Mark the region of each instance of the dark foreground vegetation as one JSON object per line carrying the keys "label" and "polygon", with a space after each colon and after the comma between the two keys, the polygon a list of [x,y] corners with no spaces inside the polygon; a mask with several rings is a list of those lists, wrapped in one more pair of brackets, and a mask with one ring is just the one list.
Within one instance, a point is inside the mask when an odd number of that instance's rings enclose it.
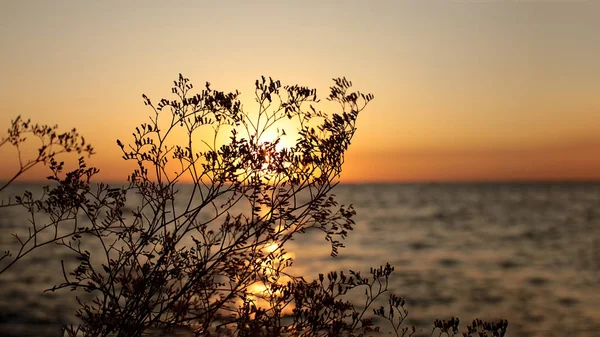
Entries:
{"label": "dark foreground vegetation", "polygon": [[[94,296],[94,301],[81,301],[76,314],[80,324],[64,327],[67,336],[140,336],[149,329],[167,330],[184,327],[197,336],[359,336],[375,334],[380,328],[400,336],[414,336],[414,328],[402,325],[408,313],[404,299],[389,292],[388,281],[395,269],[389,264],[373,268],[367,273],[352,271],[326,272],[316,275],[293,275],[287,272],[293,261],[285,251],[285,243],[308,230],[322,231],[334,257],[339,254],[344,239],[354,227],[352,205],[338,205],[332,192],[340,176],[345,153],[354,135],[358,116],[374,96],[351,91],[351,82],[343,78],[335,79],[327,100],[337,104],[337,113],[321,112],[316,90],[296,85],[282,86],[279,81],[263,77],[255,83],[256,112],[247,113],[238,99],[239,92],[227,93],[212,89],[209,83],[197,94],[188,79],[180,75],[174,83],[172,99],[162,99],[155,103],[144,95],[144,103],[152,110],[149,120],[136,128],[129,142],[117,140],[124,159],[136,165],[126,185],[118,187],[92,181],[98,170],[87,166],[82,156],[74,170],[67,171],[59,157],[66,153],[93,155],[93,148],[74,130],[62,133],[54,126],[41,126],[17,117],[0,146],[13,146],[18,152],[19,168],[14,177],[0,187],[0,192],[34,166],[45,165],[50,169],[49,182],[42,195],[25,194],[4,199],[1,207],[22,207],[28,211],[30,226],[27,237],[14,235],[20,249],[0,256],[0,275],[32,252],[52,243],[72,252],[78,258],[78,266],[73,270],[62,267],[64,282],[53,287],[50,291],[84,290]],[[431,334],[447,336],[505,336],[507,321],[490,323],[476,320],[459,333],[459,319],[434,321]],[[33,141],[42,142],[30,160],[25,158],[23,146]],[[364,303],[350,303],[345,297],[350,292],[364,293]],[[179,191],[182,183],[191,183],[191,192],[183,196]],[[278,126],[285,121],[294,123],[295,130],[285,130]],[[235,205],[244,207],[245,212],[232,212]],[[374,318],[387,324],[381,327],[374,325]],[[284,146],[286,137],[292,137],[292,145]]]}

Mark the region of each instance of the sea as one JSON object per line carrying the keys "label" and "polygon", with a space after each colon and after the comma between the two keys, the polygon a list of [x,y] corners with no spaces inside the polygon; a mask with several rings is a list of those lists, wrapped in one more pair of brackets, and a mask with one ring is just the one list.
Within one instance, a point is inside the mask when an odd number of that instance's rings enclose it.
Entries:
{"label": "sea", "polygon": [[[417,336],[430,336],[434,319],[460,318],[462,329],[475,318],[490,320],[507,319],[509,323],[507,337],[600,337],[600,182],[576,183],[422,183],[400,184],[341,184],[333,189],[340,204],[353,205],[357,213],[355,229],[351,231],[337,257],[331,257],[330,246],[321,232],[309,231],[286,244],[285,249],[294,254],[293,273],[312,279],[331,270],[361,270],[368,273],[369,268],[390,263],[395,269],[389,284],[390,291],[405,298],[408,312],[404,325],[417,327]],[[70,258],[61,247],[49,246],[43,250],[24,259],[0,276],[0,336],[33,336],[48,337],[61,336],[61,325],[72,322],[77,303],[69,290],[50,292],[45,290],[62,281],[61,261]],[[27,223],[24,211],[13,208],[0,208],[0,252],[15,248],[15,239],[10,233],[24,233]],[[40,190],[40,186],[17,184],[4,191],[4,197],[21,193],[24,189]],[[363,293],[349,299],[358,303],[364,300]]]}

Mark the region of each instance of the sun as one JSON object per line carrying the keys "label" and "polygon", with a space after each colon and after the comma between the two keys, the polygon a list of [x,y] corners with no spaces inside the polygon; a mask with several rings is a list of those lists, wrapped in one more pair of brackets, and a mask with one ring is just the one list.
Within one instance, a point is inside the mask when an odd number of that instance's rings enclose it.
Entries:
{"label": "sun", "polygon": [[276,151],[281,151],[284,149],[290,149],[296,145],[293,139],[292,134],[289,134],[287,129],[275,129],[271,128],[271,129],[266,130],[261,134],[257,144],[264,144],[278,142],[275,146]]}
{"label": "sun", "polygon": [[296,145],[292,137],[282,130],[274,130],[270,129],[261,134],[257,144],[259,149],[256,154],[263,161],[260,170],[256,173],[270,180],[278,177],[282,174],[279,170],[282,168],[287,169],[291,164],[281,155],[285,151],[290,151]]}

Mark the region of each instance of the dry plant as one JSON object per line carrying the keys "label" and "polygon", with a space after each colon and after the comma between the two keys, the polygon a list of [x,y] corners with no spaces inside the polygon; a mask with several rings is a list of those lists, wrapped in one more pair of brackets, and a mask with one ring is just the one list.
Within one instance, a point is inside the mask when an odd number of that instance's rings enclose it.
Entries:
{"label": "dry plant", "polygon": [[[356,130],[357,117],[374,96],[351,91],[351,82],[343,78],[335,79],[327,100],[339,105],[338,113],[326,113],[318,109],[319,100],[315,89],[295,85],[282,86],[279,81],[263,77],[255,83],[256,113],[247,113],[238,99],[239,92],[227,93],[215,90],[207,83],[199,93],[193,94],[190,81],[180,75],[172,88],[173,100],[162,99],[156,104],[144,95],[144,102],[152,111],[149,121],[136,128],[130,145],[117,139],[125,161],[131,161],[137,166],[125,186],[117,187],[91,182],[98,169],[87,167],[82,157],[77,169],[64,173],[63,164],[56,159],[61,152],[93,153],[92,148],[74,131],[58,135],[56,127],[36,126],[17,117],[3,142],[19,148],[28,132],[40,138],[42,143],[38,158],[21,164],[18,173],[2,189],[38,162],[49,166],[53,183],[45,187],[41,198],[29,192],[3,203],[2,207],[24,207],[29,213],[31,226],[28,237],[15,236],[21,248],[14,256],[7,252],[1,261],[0,275],[30,252],[51,243],[59,245],[75,254],[80,262],[74,270],[63,269],[64,282],[50,289],[82,289],[94,295],[94,301],[82,301],[76,314],[82,324],[65,328],[67,335],[102,336],[140,336],[148,329],[169,329],[185,326],[197,336],[223,335],[242,336],[359,336],[379,331],[372,321],[374,316],[388,320],[396,336],[413,336],[415,329],[401,326],[408,313],[404,299],[388,292],[388,280],[394,269],[389,264],[373,269],[365,276],[358,272],[329,272],[309,281],[288,271],[293,261],[285,249],[286,242],[309,230],[321,231],[331,246],[331,256],[337,255],[344,239],[354,227],[352,205],[338,205],[332,190],[337,184],[346,152]],[[475,320],[463,336],[504,336],[507,322],[491,324]],[[432,333],[451,336],[457,333],[458,319],[436,321]],[[364,293],[365,305],[358,306],[348,301],[349,292]],[[387,307],[371,308],[383,294],[390,295]],[[296,130],[279,129],[278,124],[285,121],[293,121]],[[284,137],[296,138],[287,147]],[[54,233],[41,241],[41,232]]]}

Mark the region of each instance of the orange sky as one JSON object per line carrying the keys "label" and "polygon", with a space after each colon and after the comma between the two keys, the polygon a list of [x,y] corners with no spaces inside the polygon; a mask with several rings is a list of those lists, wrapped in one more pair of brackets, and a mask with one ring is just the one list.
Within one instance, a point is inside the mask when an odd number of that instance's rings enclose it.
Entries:
{"label": "orange sky", "polygon": [[[142,104],[141,93],[157,100],[169,94],[172,81],[181,72],[199,87],[208,80],[216,90],[241,90],[243,99],[251,99],[254,80],[261,75],[318,88],[324,97],[332,77],[347,76],[360,90],[375,93],[375,99],[359,120],[357,135],[347,156],[342,179],[349,182],[396,181],[551,180],[600,179],[600,19],[600,2],[592,1],[359,1],[259,1],[249,4],[243,1],[179,1],[176,5],[157,1],[0,1],[0,101],[0,130],[6,130],[11,119],[20,114],[39,122],[77,128],[96,147],[98,154],[91,161],[102,170],[102,179],[124,180],[128,173],[114,140],[126,137],[150,113]],[[5,179],[14,167],[13,152],[1,150],[0,179]],[[25,178],[36,179],[46,175],[38,170]]]}

